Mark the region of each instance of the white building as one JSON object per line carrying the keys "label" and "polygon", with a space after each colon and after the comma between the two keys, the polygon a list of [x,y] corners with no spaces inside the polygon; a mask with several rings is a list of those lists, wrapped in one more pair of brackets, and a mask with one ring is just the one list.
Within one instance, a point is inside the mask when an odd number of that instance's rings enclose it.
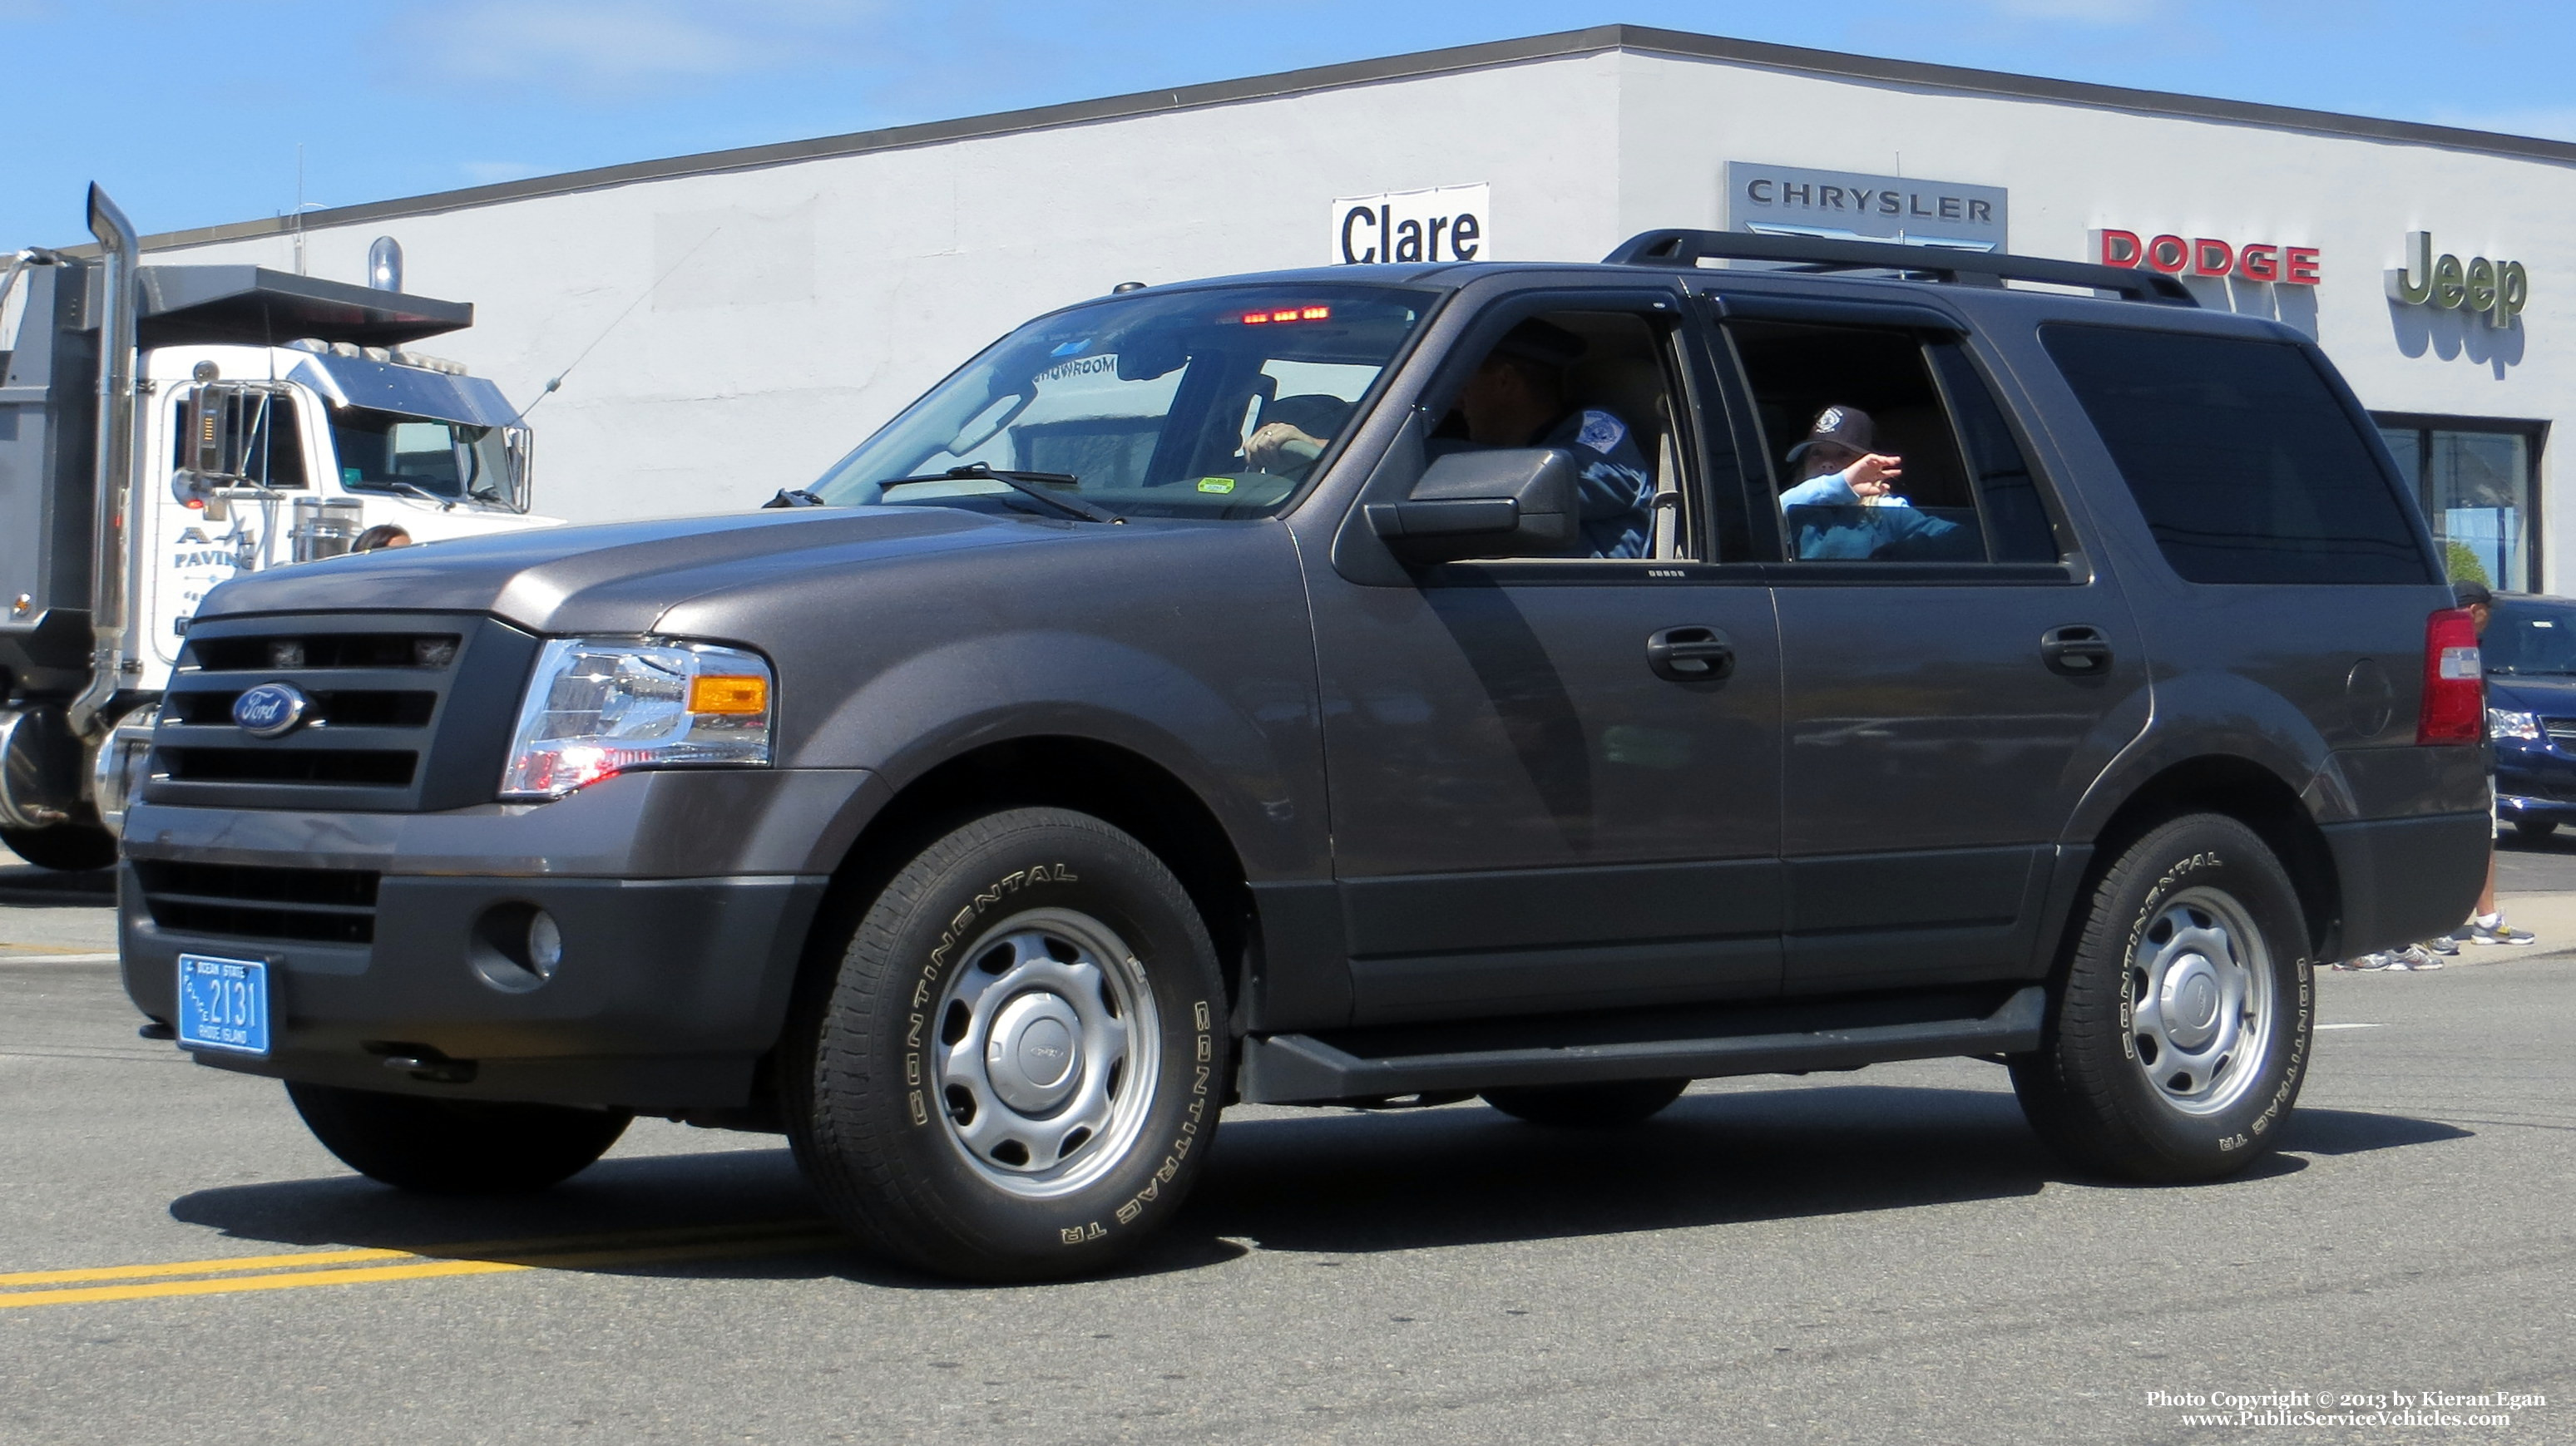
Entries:
{"label": "white building", "polygon": [[[152,237],[147,247],[172,259],[246,261],[360,280],[372,239],[394,234],[408,255],[407,290],[476,302],[478,326],[438,346],[524,400],[569,367],[563,389],[536,410],[540,507],[579,520],[738,508],[803,482],[988,340],[1030,315],[1135,280],[1153,282],[1368,257],[1383,232],[1487,259],[1595,260],[1635,231],[1673,226],[1811,230],[2007,248],[2026,254],[2182,267],[2206,304],[2273,314],[2320,339],[2417,473],[2436,529],[2472,548],[2502,584],[2560,590],[2576,509],[2562,506],[2547,431],[2576,389],[2576,144],[1614,26],[1077,104],[620,166],[310,214]],[[1337,203],[1449,186],[1453,195]]]}

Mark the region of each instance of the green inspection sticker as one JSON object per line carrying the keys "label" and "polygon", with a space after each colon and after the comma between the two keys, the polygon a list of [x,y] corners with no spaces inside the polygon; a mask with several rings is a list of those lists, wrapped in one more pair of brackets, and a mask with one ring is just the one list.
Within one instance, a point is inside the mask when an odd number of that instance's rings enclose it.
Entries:
{"label": "green inspection sticker", "polygon": [[1197,484],[1197,491],[1204,493],[1229,494],[1236,489],[1236,479],[1229,477],[1203,477]]}

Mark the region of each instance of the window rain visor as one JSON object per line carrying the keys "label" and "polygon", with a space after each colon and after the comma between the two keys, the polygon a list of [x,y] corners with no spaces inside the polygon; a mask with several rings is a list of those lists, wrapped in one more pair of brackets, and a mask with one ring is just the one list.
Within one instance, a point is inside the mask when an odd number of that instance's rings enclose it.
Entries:
{"label": "window rain visor", "polygon": [[1289,498],[1359,416],[1362,404],[1431,308],[1437,293],[1372,286],[1267,284],[1122,296],[1038,319],[986,350],[837,464],[811,489],[835,506],[927,503],[1046,515],[1044,507],[997,480],[940,475],[972,467],[1046,475],[1039,481],[1122,516],[1238,518],[1265,515]]}
{"label": "window rain visor", "polygon": [[500,794],[510,800],[549,800],[622,772],[681,766],[764,766],[771,761],[770,735],[775,703],[771,668],[756,654],[720,646],[639,639],[553,639],[545,643],[522,703]]}

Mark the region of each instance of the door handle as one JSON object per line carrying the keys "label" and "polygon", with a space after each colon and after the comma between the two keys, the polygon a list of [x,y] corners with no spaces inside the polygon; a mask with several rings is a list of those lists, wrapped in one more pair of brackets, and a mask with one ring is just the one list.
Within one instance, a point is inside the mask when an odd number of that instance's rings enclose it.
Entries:
{"label": "door handle", "polygon": [[1736,658],[1730,641],[1717,629],[1705,626],[1678,626],[1659,631],[1649,636],[1646,649],[1650,669],[1659,676],[1676,681],[1715,681],[1730,677]]}
{"label": "door handle", "polygon": [[2041,659],[2050,670],[2068,676],[2101,676],[2109,671],[2113,656],[2109,641],[2100,629],[2089,625],[2069,625],[2052,628],[2043,634],[2040,646]]}

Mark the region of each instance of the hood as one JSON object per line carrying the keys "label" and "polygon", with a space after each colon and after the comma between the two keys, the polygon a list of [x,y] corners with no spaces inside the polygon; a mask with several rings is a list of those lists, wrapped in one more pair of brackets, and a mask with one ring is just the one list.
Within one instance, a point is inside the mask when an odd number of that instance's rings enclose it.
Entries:
{"label": "hood", "polygon": [[2554,717],[2576,717],[2576,677],[2547,677],[2490,673],[2486,676],[2487,702],[2490,707]]}
{"label": "hood", "polygon": [[1054,539],[1067,529],[1044,521],[997,518],[944,507],[873,507],[862,509],[800,509],[523,531],[420,544],[248,575],[215,588],[197,614],[206,617],[265,613],[424,610],[492,613],[540,634],[649,633],[668,610],[694,597],[784,573],[851,567],[926,553]]}

